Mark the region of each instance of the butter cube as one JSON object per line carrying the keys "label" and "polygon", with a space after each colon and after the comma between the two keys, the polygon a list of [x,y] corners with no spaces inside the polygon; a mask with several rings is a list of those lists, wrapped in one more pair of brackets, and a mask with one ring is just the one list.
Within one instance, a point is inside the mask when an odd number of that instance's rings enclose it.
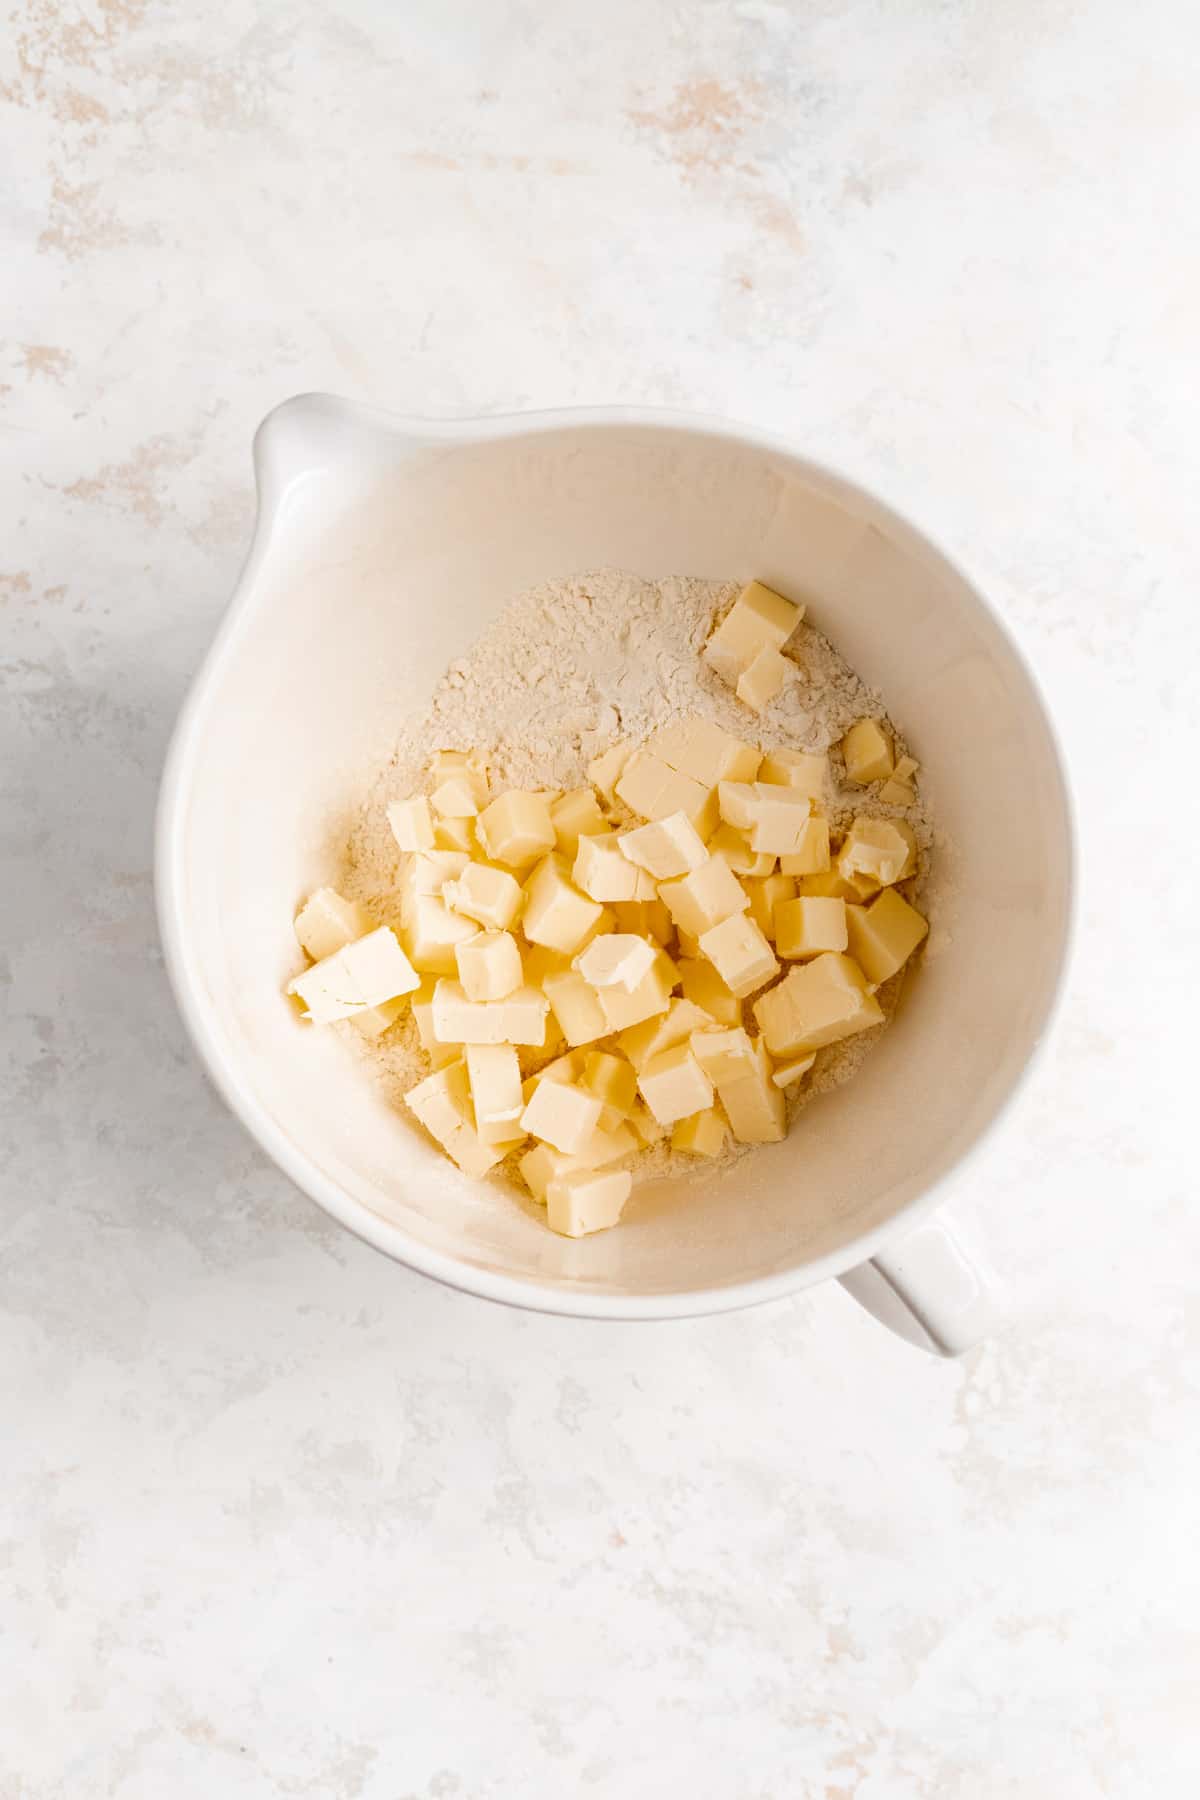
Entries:
{"label": "butter cube", "polygon": [[686,816],[679,812],[621,834],[616,840],[623,856],[657,881],[681,876],[701,866],[708,858],[704,843]]}
{"label": "butter cube", "polygon": [[515,938],[509,932],[484,930],[455,946],[458,977],[470,1001],[500,1001],[521,986],[523,978],[521,955]]}
{"label": "butter cube", "polygon": [[698,936],[681,928],[677,934],[679,955],[692,960],[699,960],[702,956]]}
{"label": "butter cube", "polygon": [[335,1022],[412,992],[420,986],[418,975],[390,927],[377,928],[316,963],[289,982],[288,992],[297,995],[306,1006],[310,1020],[316,1024]]}
{"label": "butter cube", "polygon": [[716,1158],[724,1147],[729,1132],[723,1114],[713,1106],[679,1121],[674,1125],[671,1136],[671,1146],[673,1150],[708,1158]]}
{"label": "butter cube", "polygon": [[853,725],[842,740],[842,750],[847,778],[852,782],[861,785],[888,778],[893,773],[894,757],[892,742],[878,720],[864,718]]}
{"label": "butter cube", "polygon": [[445,1043],[438,1039],[434,1029],[432,999],[436,981],[431,977],[426,977],[412,996],[411,1010],[421,1047],[430,1060],[435,1072],[462,1058],[463,1046],[449,1042]]}
{"label": "butter cube", "polygon": [[854,819],[838,855],[838,870],[844,881],[854,884],[860,876],[875,886],[889,886],[913,873],[916,861],[916,840],[912,829],[905,820],[874,818],[860,815]]}
{"label": "butter cube", "polygon": [[786,1135],[786,1100],[784,1094],[772,1081],[770,1062],[760,1038],[754,1042],[755,1068],[743,1077],[722,1082],[719,1087],[721,1103],[735,1138],[742,1143],[765,1143],[781,1141]]}
{"label": "butter cube", "polygon": [[485,1142],[505,1142],[521,1135],[517,1125],[523,1109],[522,1087],[517,1052],[511,1045],[467,1045],[465,1056],[476,1131]]}
{"label": "butter cube", "polygon": [[506,871],[483,863],[471,862],[456,881],[447,881],[442,888],[442,900],[453,910],[485,927],[503,931],[511,927],[518,914],[522,901],[522,890],[515,877]]}
{"label": "butter cube", "polygon": [[424,797],[415,796],[405,800],[389,804],[386,809],[389,825],[396,843],[402,851],[409,852],[432,849],[434,845],[434,824],[431,816],[429,803]]}
{"label": "butter cube", "polygon": [[689,1044],[683,1043],[661,1052],[650,1060],[638,1073],[638,1084],[643,1099],[657,1121],[665,1126],[711,1106],[713,1099],[713,1085],[693,1054]]}
{"label": "butter cube", "polygon": [[811,1052],[806,1055],[779,1065],[772,1071],[771,1081],[777,1088],[786,1089],[796,1084],[812,1067],[816,1059],[816,1052]]}
{"label": "butter cube", "polygon": [[675,769],[643,749],[635,753],[627,764],[616,789],[617,795],[632,812],[646,820],[660,820],[678,812],[683,812],[702,839],[707,839],[717,822],[715,791],[710,787]]}
{"label": "butter cube", "polygon": [[446,776],[433,790],[429,803],[434,813],[441,818],[451,819],[474,818],[479,812],[481,803],[486,804],[487,793],[486,782],[482,776],[471,770],[466,770]]}
{"label": "butter cube", "polygon": [[678,879],[661,884],[658,897],[666,904],[677,927],[700,937],[725,919],[748,909],[749,899],[737,878],[722,857],[713,857],[701,867]]}
{"label": "butter cube", "polygon": [[710,854],[722,856],[739,877],[761,879],[771,874],[775,866],[775,855],[753,852],[747,835],[722,822],[709,841]]}
{"label": "butter cube", "polygon": [[792,969],[784,980],[752,1004],[769,1053],[780,1058],[789,1058],[839,1041],[882,1022],[884,1015],[873,995],[868,992],[866,979],[858,964],[845,954],[825,953]]}
{"label": "butter cube", "polygon": [[917,761],[910,756],[904,755],[897,760],[893,773],[893,778],[897,781],[912,786],[914,778],[920,766]]}
{"label": "butter cube", "polygon": [[811,800],[799,789],[755,783],[755,796],[751,806],[752,819],[750,841],[753,850],[781,856],[797,854],[801,846],[811,813]]}
{"label": "butter cube", "polygon": [[611,835],[580,837],[572,875],[575,885],[594,901],[616,901],[652,900],[656,893],[653,880],[622,853],[618,836]]}
{"label": "butter cube", "polygon": [[609,804],[613,802],[616,786],[627,763],[633,753],[633,746],[619,742],[588,763],[586,772],[589,782],[600,791]]}
{"label": "butter cube", "polygon": [[862,877],[856,877],[850,881],[844,880],[835,865],[828,870],[798,877],[797,889],[798,895],[819,897],[840,898],[850,902],[859,902],[876,891],[876,885]]}
{"label": "butter cube", "polygon": [[551,1229],[563,1236],[578,1237],[614,1226],[619,1220],[632,1188],[632,1175],[627,1171],[597,1171],[573,1171],[550,1182],[547,1191],[547,1219]]}
{"label": "butter cube", "polygon": [[879,984],[889,979],[900,969],[928,933],[928,925],[923,916],[892,888],[886,888],[868,907],[846,906],[846,915],[850,952],[870,981]]}
{"label": "butter cube", "polygon": [[774,941],[776,936],[775,913],[778,904],[796,898],[796,882],[790,875],[774,874],[762,880],[746,880],[745,888],[750,900],[750,915],[768,941]]}
{"label": "butter cube", "polygon": [[477,750],[439,750],[433,754],[428,765],[429,776],[435,785],[452,776],[471,774],[481,776],[486,775],[486,762]]}
{"label": "butter cube", "polygon": [[803,896],[780,904],[776,914],[776,946],[779,956],[788,959],[806,958],[825,952],[841,952],[847,949],[846,905],[842,899]]}
{"label": "butter cube", "polygon": [[401,1015],[405,1007],[405,999],[397,998],[355,1013],[350,1020],[351,1025],[362,1036],[370,1040],[378,1039]]}
{"label": "butter cube", "polygon": [[783,689],[789,667],[788,659],[770,646],[760,649],[737,678],[735,688],[736,698],[760,716]]}
{"label": "butter cube", "polygon": [[574,861],[580,837],[606,834],[611,829],[604,817],[590,788],[582,788],[566,792],[550,806],[551,821],[555,829],[557,850],[570,862]]}
{"label": "butter cube", "polygon": [[573,1155],[581,1149],[598,1126],[603,1103],[596,1096],[568,1083],[542,1080],[536,1087],[520,1118],[521,1128],[565,1154]]}
{"label": "butter cube", "polygon": [[477,824],[479,838],[490,860],[512,867],[521,867],[554,848],[556,835],[546,797],[537,793],[511,790],[495,800],[480,813]]}
{"label": "butter cube", "polygon": [[548,1002],[544,994],[527,987],[519,987],[501,1000],[471,1001],[460,981],[438,980],[433,994],[432,1017],[435,1035],[441,1041],[467,1045],[504,1043],[537,1047],[545,1043]]}
{"label": "butter cube", "polygon": [[722,780],[753,781],[762,759],[762,751],[740,740],[708,720],[694,716],[661,728],[653,735],[644,749],[669,767],[710,789]]}
{"label": "butter cube", "polygon": [[534,1082],[547,1079],[557,1080],[578,1085],[582,1079],[588,1054],[582,1049],[571,1049],[550,1061],[532,1078]]}
{"label": "butter cube", "polygon": [[660,946],[667,947],[675,936],[674,926],[668,909],[662,901],[656,898],[648,901],[614,902],[613,909],[616,930],[633,935],[653,938]]}
{"label": "butter cube", "polygon": [[505,1152],[501,1147],[484,1143],[473,1127],[469,1087],[465,1065],[460,1061],[430,1075],[405,1095],[406,1104],[430,1134],[465,1173],[479,1178],[501,1160]]}
{"label": "butter cube", "polygon": [[575,959],[578,971],[590,985],[598,990],[618,987],[631,993],[653,968],[660,953],[658,946],[645,939],[622,933],[611,933],[596,939]]}
{"label": "butter cube", "polygon": [[770,944],[753,920],[746,915],[735,915],[715,926],[700,937],[701,951],[710,961],[736,998],[744,999],[774,978],[778,971],[778,964]]}
{"label": "butter cube", "polygon": [[738,1027],[724,1030],[704,1029],[691,1034],[690,1043],[693,1055],[718,1090],[727,1083],[745,1079],[754,1074],[758,1066],[754,1045],[744,1029]]}
{"label": "butter cube", "polygon": [[749,833],[754,823],[754,804],[759,786],[763,783],[722,780],[717,787],[718,808],[721,821],[740,831]]}
{"label": "butter cube", "polygon": [[621,1031],[616,1043],[638,1073],[654,1058],[667,1049],[688,1040],[694,1032],[713,1025],[714,1019],[698,1005],[687,999],[671,1001],[665,1012]]}
{"label": "butter cube", "polygon": [[519,1160],[518,1168],[534,1199],[545,1205],[549,1183],[567,1174],[605,1167],[638,1150],[639,1139],[629,1124],[622,1124],[609,1132],[598,1127],[577,1155],[569,1156],[555,1150],[548,1144],[540,1142]]}
{"label": "butter cube", "polygon": [[805,823],[799,837],[795,851],[780,857],[780,873],[790,876],[802,876],[827,872],[831,867],[830,832],[828,819],[813,814]]}
{"label": "butter cube", "polygon": [[575,1047],[607,1035],[611,1029],[596,992],[581,975],[573,970],[562,974],[547,976],[544,981],[544,991],[550,1006],[568,1044]]}
{"label": "butter cube", "polygon": [[566,863],[558,855],[549,855],[542,860],[525,884],[525,905],[522,927],[527,940],[566,955],[577,951],[590,932],[600,921],[603,910],[596,900],[580,892],[568,877]]}
{"label": "butter cube", "polygon": [[659,952],[652,968],[631,991],[615,985],[596,991],[609,1032],[622,1031],[666,1011],[670,1004],[672,989],[678,977],[674,965],[665,953]]}
{"label": "butter cube", "polygon": [[321,961],[372,930],[374,923],[366,909],[358,903],[346,899],[334,889],[325,887],[315,891],[300,909],[293,923],[297,940],[308,955],[316,961]]}
{"label": "butter cube", "polygon": [[744,588],[730,611],[710,637],[703,653],[704,660],[732,687],[742,672],[764,648],[780,650],[804,615],[804,607],[793,604],[763,584],[754,580]]}
{"label": "butter cube", "polygon": [[613,1111],[623,1119],[628,1118],[637,1100],[637,1075],[631,1064],[623,1057],[602,1051],[592,1051],[587,1056],[581,1085],[600,1100],[605,1108]]}
{"label": "butter cube", "polygon": [[403,933],[405,946],[415,968],[427,973],[452,974],[457,972],[456,948],[475,935],[477,930],[475,922],[453,911],[436,895],[417,894],[406,907]]}
{"label": "butter cube", "polygon": [[692,1002],[720,1024],[733,1025],[740,1023],[742,1015],[742,1004],[706,957],[682,960],[679,965],[684,999]]}
{"label": "butter cube", "polygon": [[666,1135],[665,1129],[659,1125],[643,1102],[639,1100],[630,1116],[629,1124],[641,1148],[651,1148],[663,1141]]}
{"label": "butter cube", "polygon": [[434,840],[435,848],[442,850],[456,850],[472,855],[478,850],[478,844],[474,819],[469,817],[453,818],[442,817],[437,819],[435,825]]}
{"label": "butter cube", "polygon": [[824,753],[802,752],[781,748],[765,755],[758,777],[763,784],[788,786],[808,795],[815,804],[824,800],[828,785],[828,759]]}

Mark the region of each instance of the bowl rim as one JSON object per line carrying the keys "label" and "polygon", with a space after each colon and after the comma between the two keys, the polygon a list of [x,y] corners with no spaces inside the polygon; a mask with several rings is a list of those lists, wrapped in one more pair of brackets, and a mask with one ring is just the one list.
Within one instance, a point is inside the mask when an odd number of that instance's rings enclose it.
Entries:
{"label": "bowl rim", "polygon": [[[631,1322],[696,1317],[772,1302],[846,1273],[904,1237],[950,1198],[952,1188],[980,1159],[1040,1066],[1061,1013],[1076,941],[1079,908],[1077,819],[1062,742],[1040,681],[1021,644],[975,578],[938,541],[860,480],[774,431],[716,414],[630,405],[576,406],[450,419],[403,414],[314,391],[290,397],[265,414],[253,437],[257,511],[248,551],[224,614],[183,701],[167,750],[156,808],[154,874],[157,917],[168,980],[201,1064],[232,1113],[297,1188],[356,1236],[409,1268],[451,1288],[516,1308],[554,1315]],[[298,412],[348,422],[402,442],[469,444],[583,428],[661,430],[711,438],[782,458],[824,487],[849,494],[896,535],[914,542],[969,591],[1000,636],[1027,684],[1046,732],[1064,825],[1064,906],[1057,972],[1044,1001],[1029,1054],[983,1127],[954,1163],[877,1227],[823,1257],[788,1270],[720,1286],[640,1296],[586,1292],[475,1268],[449,1254],[429,1248],[345,1193],[297,1148],[266,1110],[242,1086],[223,1048],[191,969],[180,901],[180,870],[188,794],[204,715],[252,609],[255,582],[270,537],[278,496],[269,492],[267,463],[279,425]]]}

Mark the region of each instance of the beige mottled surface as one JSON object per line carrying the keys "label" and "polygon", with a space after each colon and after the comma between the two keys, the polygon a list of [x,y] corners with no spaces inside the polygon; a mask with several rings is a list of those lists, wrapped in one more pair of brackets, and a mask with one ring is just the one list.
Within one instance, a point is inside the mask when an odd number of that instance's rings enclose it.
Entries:
{"label": "beige mottled surface", "polygon": [[[1200,20],[1184,0],[1035,4],[575,4],[165,6],[140,0],[29,1],[0,38],[3,778],[3,1205],[0,1794],[6,1799],[489,1800],[575,1794],[768,1800],[1174,1800],[1200,1785],[1200,1321],[1188,1010],[1196,996],[1196,421]],[[1083,936],[1058,1051],[962,1203],[1014,1290],[1010,1332],[957,1365],[937,1365],[890,1339],[834,1288],[751,1315],[630,1329],[518,1316],[433,1288],[342,1236],[268,1166],[206,1089],[169,1000],[156,951],[149,872],[153,794],[171,720],[230,589],[253,514],[246,445],[258,416],[289,391],[323,387],[431,413],[626,399],[725,410],[786,430],[909,508],[984,577],[1042,674],[1073,761],[1084,835]]]}

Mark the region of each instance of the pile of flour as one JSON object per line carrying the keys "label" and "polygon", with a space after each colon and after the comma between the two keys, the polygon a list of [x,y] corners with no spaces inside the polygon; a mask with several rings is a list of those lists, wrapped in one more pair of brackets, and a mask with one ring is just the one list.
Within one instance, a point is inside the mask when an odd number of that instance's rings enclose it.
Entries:
{"label": "pile of flour", "polygon": [[[802,622],[785,651],[791,665],[784,689],[760,719],[751,714],[700,658],[712,628],[735,598],[740,585],[682,577],[648,580],[618,569],[601,569],[536,587],[512,602],[470,651],[448,668],[424,713],[403,723],[395,753],[368,796],[348,843],[344,891],[368,904],[381,921],[399,923],[395,896],[400,858],[386,820],[387,803],[421,790],[429,757],[436,749],[478,749],[486,758],[494,787],[569,788],[586,785],[586,763],[618,740],[640,741],[671,719],[697,714],[763,746],[829,752],[833,791],[826,808],[836,829],[864,806],[862,789],[841,790],[840,738],[858,717],[887,717],[881,696],[862,681],[814,626]],[[395,1101],[428,1071],[410,1019],[364,1050]],[[791,1110],[854,1075],[878,1034],[871,1031],[820,1051],[812,1076],[788,1097]],[[932,841],[931,825],[919,800],[902,809],[871,800],[870,812],[909,819],[917,838],[922,863],[910,892],[919,890]],[[646,1174],[695,1160],[661,1150],[637,1165]],[[878,993],[886,1014],[894,1005],[902,975]],[[889,719],[899,755],[907,748]]]}

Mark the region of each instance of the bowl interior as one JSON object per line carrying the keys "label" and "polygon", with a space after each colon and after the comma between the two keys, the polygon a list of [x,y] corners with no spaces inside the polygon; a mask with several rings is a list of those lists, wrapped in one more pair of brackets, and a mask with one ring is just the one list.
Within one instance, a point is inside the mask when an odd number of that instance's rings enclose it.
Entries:
{"label": "bowl interior", "polygon": [[[849,1264],[860,1238],[884,1225],[952,1167],[1006,1099],[1037,1040],[1053,998],[1067,927],[1069,860],[1065,796],[1044,715],[1019,659],[969,586],[921,537],[856,490],[788,455],[715,431],[643,422],[526,423],[424,438],[314,399],[292,403],[268,422],[259,446],[263,515],[240,595],[182,724],[164,809],[164,913],[174,972],[208,1063],[243,1115],[301,1184],[381,1247],[469,1283],[523,1282],[545,1299],[681,1296]],[[943,837],[931,890],[936,924],[922,969],[858,1080],[813,1104],[786,1143],[759,1152],[725,1174],[637,1190],[620,1230],[573,1243],[553,1236],[529,1206],[461,1178],[375,1088],[353,1045],[301,1026],[281,992],[299,962],[289,923],[302,897],[336,872],[338,844],[405,717],[505,602],[532,584],[600,565],[741,580],[756,576],[809,603],[811,617],[884,698],[922,762],[922,780]]]}

